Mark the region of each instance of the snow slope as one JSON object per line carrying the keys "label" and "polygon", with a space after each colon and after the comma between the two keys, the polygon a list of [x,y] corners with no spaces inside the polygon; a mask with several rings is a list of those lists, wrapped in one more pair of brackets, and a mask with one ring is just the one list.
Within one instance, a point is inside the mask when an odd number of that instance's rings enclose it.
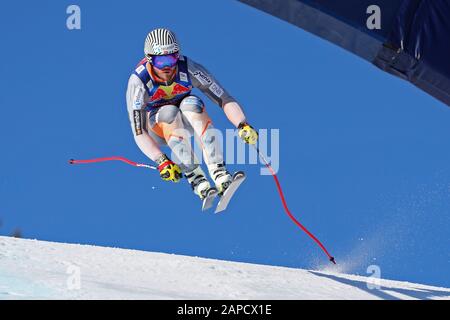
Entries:
{"label": "snow slope", "polygon": [[450,299],[450,289],[440,288],[409,283],[382,280],[380,289],[368,289],[367,278],[356,276],[333,273],[231,262],[183,256],[119,249],[28,240],[0,237],[0,299],[189,299],[365,299]]}

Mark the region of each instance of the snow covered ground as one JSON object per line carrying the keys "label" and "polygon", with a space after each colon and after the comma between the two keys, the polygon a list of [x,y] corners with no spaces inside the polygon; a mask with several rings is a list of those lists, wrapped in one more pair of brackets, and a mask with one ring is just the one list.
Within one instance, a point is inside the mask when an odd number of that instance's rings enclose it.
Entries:
{"label": "snow covered ground", "polygon": [[372,282],[368,282],[368,278],[343,274],[222,261],[201,258],[110,248],[48,242],[0,237],[0,299],[189,299],[336,299],[450,299],[450,289],[401,282],[381,280],[381,289],[370,289]]}

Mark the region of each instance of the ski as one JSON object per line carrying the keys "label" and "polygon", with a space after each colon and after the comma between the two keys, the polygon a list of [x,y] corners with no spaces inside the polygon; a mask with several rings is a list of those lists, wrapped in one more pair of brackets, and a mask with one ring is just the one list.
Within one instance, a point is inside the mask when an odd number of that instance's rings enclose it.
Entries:
{"label": "ski", "polygon": [[239,187],[244,181],[246,178],[245,172],[239,171],[233,174],[233,180],[230,185],[225,191],[223,195],[221,196],[218,204],[215,211],[216,214],[226,210],[227,207],[231,199]]}
{"label": "ski", "polygon": [[207,191],[207,196],[203,199],[202,210],[203,211],[205,211],[209,209],[213,206],[214,202],[215,199],[218,194],[218,191],[214,186]]}

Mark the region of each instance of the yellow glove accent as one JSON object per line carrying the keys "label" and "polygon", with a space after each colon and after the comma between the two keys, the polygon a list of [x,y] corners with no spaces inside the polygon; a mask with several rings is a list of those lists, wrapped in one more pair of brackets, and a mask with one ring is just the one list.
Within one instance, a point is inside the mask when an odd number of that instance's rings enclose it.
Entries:
{"label": "yellow glove accent", "polygon": [[245,143],[253,145],[257,143],[258,138],[258,134],[256,130],[253,127],[246,123],[241,123],[238,128],[239,130],[238,132],[239,136]]}
{"label": "yellow glove accent", "polygon": [[182,177],[182,173],[181,170],[178,165],[174,163],[164,155],[158,162],[158,169],[160,173],[161,178],[166,181],[171,181],[176,183],[180,181]]}

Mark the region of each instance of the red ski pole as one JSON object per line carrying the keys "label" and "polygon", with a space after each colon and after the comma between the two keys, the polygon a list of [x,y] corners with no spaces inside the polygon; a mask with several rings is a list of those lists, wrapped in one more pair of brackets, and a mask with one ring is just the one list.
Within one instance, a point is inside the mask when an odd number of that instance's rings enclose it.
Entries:
{"label": "red ski pole", "polygon": [[267,168],[268,168],[275,181],[278,191],[281,200],[285,211],[291,220],[307,234],[310,238],[316,242],[316,243],[323,251],[328,257],[329,261],[330,261],[334,264],[336,264],[335,258],[332,256],[330,254],[322,243],[304,226],[293,216],[288,207],[278,178],[275,172],[257,146],[254,146],[258,154]]}
{"label": "red ski pole", "polygon": [[114,156],[112,157],[108,157],[91,159],[87,160],[77,160],[73,159],[69,160],[69,164],[83,164],[96,163],[110,161],[121,161],[133,166],[138,167],[142,167],[154,170],[157,170],[157,167],[146,164],[141,163],[137,163],[126,158],[118,156]]}

